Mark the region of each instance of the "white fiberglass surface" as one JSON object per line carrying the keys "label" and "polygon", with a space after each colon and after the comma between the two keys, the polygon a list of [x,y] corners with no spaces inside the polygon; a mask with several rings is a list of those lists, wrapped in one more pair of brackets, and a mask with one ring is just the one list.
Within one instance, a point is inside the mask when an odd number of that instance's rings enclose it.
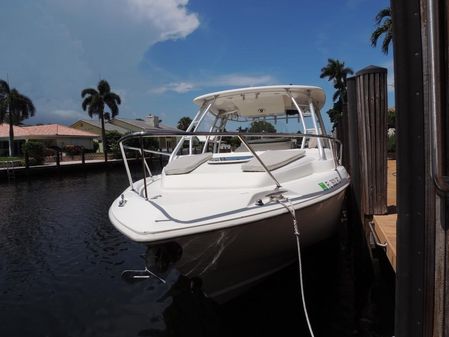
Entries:
{"label": "white fiberglass surface", "polygon": [[[126,206],[121,208],[115,207],[114,214],[115,218],[136,233],[154,233],[183,228],[195,227],[216,222],[245,222],[245,217],[250,221],[257,217],[265,217],[264,212],[283,212],[282,206],[270,200],[266,195],[274,191],[276,185],[269,177],[264,185],[253,187],[245,185],[248,181],[257,181],[253,177],[268,176],[263,172],[242,172],[239,164],[212,165],[205,163],[199,168],[188,174],[176,176],[158,176],[147,186],[149,200],[143,199],[142,182],[136,183],[135,187],[140,194],[130,191],[124,194],[127,201]],[[330,182],[336,186],[342,181],[341,177],[333,167],[333,162],[329,161],[315,160],[309,157],[306,161],[307,175],[294,179],[287,180],[282,182],[282,188],[287,190],[282,194],[297,203],[309,204],[316,198],[333,192],[331,187],[327,191],[322,187]],[[189,188],[185,186],[197,180],[193,178],[199,178],[198,183],[208,178],[212,179],[224,185],[228,188],[199,188],[193,185]],[[180,184],[173,184],[179,188],[166,188],[163,183],[163,179],[174,177],[185,180],[184,187],[179,189]],[[276,172],[281,170],[288,175],[290,167],[273,171],[278,178],[283,175]],[[255,205],[260,198],[265,205],[262,207]]]}

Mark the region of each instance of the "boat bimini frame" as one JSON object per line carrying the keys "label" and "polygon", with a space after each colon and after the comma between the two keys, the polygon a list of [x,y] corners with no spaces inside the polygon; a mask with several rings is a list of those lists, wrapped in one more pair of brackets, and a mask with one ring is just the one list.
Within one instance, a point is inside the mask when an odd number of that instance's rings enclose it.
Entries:
{"label": "boat bimini frame", "polygon": [[[294,141],[301,140],[297,144],[300,149],[304,149],[307,143],[315,138],[319,160],[326,160],[326,147],[330,148],[336,169],[341,164],[342,146],[339,140],[322,132],[325,128],[319,110],[324,100],[324,93],[320,92],[313,97],[309,88],[320,89],[313,87],[300,87],[300,93],[304,94],[300,103],[294,96],[288,86],[272,86],[270,87],[262,87],[259,93],[256,88],[251,88],[244,91],[240,89],[230,90],[198,97],[193,101],[201,106],[191,123],[186,131],[167,131],[137,132],[126,135],[120,139],[119,143],[131,189],[135,192],[134,183],[128,163],[126,150],[138,152],[141,158],[143,175],[144,197],[148,200],[147,178],[153,176],[145,158],[145,153],[169,156],[168,162],[173,161],[184,149],[184,143],[188,142],[188,155],[196,154],[194,147],[194,138],[202,139],[203,144],[201,153],[206,153],[212,147],[212,153],[219,154],[223,138],[237,137],[261,166],[267,175],[273,180],[276,189],[280,189],[281,185],[257,154],[250,140],[257,138],[273,138]],[[226,132],[225,127],[228,121],[248,122],[252,120],[273,120],[276,124],[278,119],[284,119],[286,123],[296,114],[303,133],[266,133]],[[175,137],[180,139],[171,153],[145,148],[145,138],[159,138],[162,137]],[[284,111],[280,112],[273,111],[273,106],[263,100],[263,94],[267,92],[267,88],[273,89],[269,92],[272,96],[274,87],[278,98],[282,95]],[[257,106],[267,106],[267,110],[263,107],[251,111],[241,109],[245,107],[242,103],[247,100],[252,108],[258,99],[263,102]],[[126,145],[131,139],[139,140],[138,146]],[[311,118],[311,128],[307,127],[306,118]],[[229,99],[241,100],[235,104],[229,104]],[[199,128],[207,123],[205,131]],[[286,97],[291,101],[286,103]],[[294,92],[298,95],[298,91]]]}

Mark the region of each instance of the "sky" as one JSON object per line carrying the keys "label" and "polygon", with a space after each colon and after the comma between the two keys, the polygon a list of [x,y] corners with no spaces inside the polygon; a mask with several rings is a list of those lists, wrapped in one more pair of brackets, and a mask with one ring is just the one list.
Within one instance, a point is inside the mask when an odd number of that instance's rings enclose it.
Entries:
{"label": "sky", "polygon": [[392,50],[388,56],[370,45],[370,36],[375,27],[374,17],[379,10],[390,5],[388,0],[323,0],[317,1],[287,0],[46,0],[1,0],[0,5],[0,77],[33,101],[37,110],[35,116],[27,120],[26,124],[55,123],[69,125],[88,116],[81,108],[81,89],[96,86],[100,79],[106,79],[114,92],[122,97],[119,118],[142,118],[149,114],[158,115],[166,125],[175,126],[182,116],[193,117],[198,108],[191,101],[200,95],[221,90],[252,86],[283,84],[318,85],[326,91],[327,101],[322,111],[326,125],[330,126],[326,112],[332,105],[333,88],[331,83],[319,77],[321,68],[325,66],[329,58],[339,59],[356,72],[371,64],[388,68],[389,106],[394,106]]}

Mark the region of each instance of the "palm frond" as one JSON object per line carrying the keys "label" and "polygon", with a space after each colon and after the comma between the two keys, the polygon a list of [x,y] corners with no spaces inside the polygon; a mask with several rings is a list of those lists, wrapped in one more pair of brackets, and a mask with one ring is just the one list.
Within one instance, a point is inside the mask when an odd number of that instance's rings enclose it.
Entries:
{"label": "palm frond", "polygon": [[340,97],[340,91],[338,90],[334,92],[333,96],[333,100],[334,102],[338,101],[338,100]]}
{"label": "palm frond", "polygon": [[119,109],[117,105],[113,99],[109,98],[108,100],[105,100],[106,105],[110,108],[112,117],[113,118],[118,115],[119,111]]}
{"label": "palm frond", "polygon": [[380,25],[383,19],[391,17],[391,8],[389,7],[383,9],[378,12],[375,18],[376,25]]}
{"label": "palm frond", "polygon": [[9,84],[5,81],[4,80],[0,80],[0,94],[9,94],[10,90]]}
{"label": "palm frond", "polygon": [[384,39],[382,45],[382,50],[385,55],[387,55],[388,54],[389,46],[391,43],[393,39],[393,34],[392,30],[389,30],[384,37]]}
{"label": "palm frond", "polygon": [[88,115],[92,118],[94,114],[98,114],[98,115],[102,114],[102,112],[104,108],[104,104],[101,96],[100,95],[97,95],[93,96],[89,96],[91,97],[90,104],[88,104]]}
{"label": "palm frond", "polygon": [[97,88],[98,88],[99,93],[104,96],[105,94],[110,93],[111,90],[110,87],[109,83],[105,80],[101,80],[98,84]]}
{"label": "palm frond", "polygon": [[83,98],[85,97],[83,96],[90,95],[96,95],[98,94],[97,90],[96,90],[92,88],[87,88],[83,90],[82,89],[81,96]]}
{"label": "palm frond", "polygon": [[21,94],[17,89],[12,89],[9,94],[9,116],[12,121],[16,124],[23,120],[35,115],[34,114],[36,109],[31,99],[26,96]]}
{"label": "palm frond", "polygon": [[6,99],[1,99],[0,102],[0,123],[3,123],[6,118],[7,110],[8,112],[8,107]]}
{"label": "palm frond", "polygon": [[379,40],[383,35],[382,49],[381,49],[384,54],[388,54],[389,45],[390,45],[393,39],[393,25],[391,15],[391,8],[387,7],[379,11],[376,16],[375,20],[377,28],[373,32],[370,38],[371,46],[376,47]]}
{"label": "palm frond", "polygon": [[105,95],[105,101],[110,99],[114,101],[115,103],[119,105],[121,104],[121,100],[120,96],[115,93],[111,92],[110,92]]}
{"label": "palm frond", "polygon": [[83,112],[84,111],[86,111],[86,108],[90,105],[91,105],[92,100],[94,96],[91,95],[87,97],[83,100],[82,105]]}

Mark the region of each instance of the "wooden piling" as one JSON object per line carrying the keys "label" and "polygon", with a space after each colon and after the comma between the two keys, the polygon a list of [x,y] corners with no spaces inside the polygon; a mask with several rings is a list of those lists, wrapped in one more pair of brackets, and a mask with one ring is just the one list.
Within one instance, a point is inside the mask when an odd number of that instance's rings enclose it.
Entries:
{"label": "wooden piling", "polygon": [[348,102],[346,111],[343,115],[343,124],[348,131],[343,143],[349,153],[349,163],[348,167],[353,181],[353,190],[361,218],[378,214],[386,214],[387,210],[387,69],[374,66],[370,66],[358,71],[354,77],[348,78],[347,83]]}
{"label": "wooden piling", "polygon": [[373,66],[369,66],[357,72],[355,77],[357,98],[357,118],[358,130],[360,130],[358,140],[360,152],[361,196],[362,208],[366,214],[372,215],[377,214],[385,214],[387,211],[387,153],[386,149],[387,139],[387,69]]}

